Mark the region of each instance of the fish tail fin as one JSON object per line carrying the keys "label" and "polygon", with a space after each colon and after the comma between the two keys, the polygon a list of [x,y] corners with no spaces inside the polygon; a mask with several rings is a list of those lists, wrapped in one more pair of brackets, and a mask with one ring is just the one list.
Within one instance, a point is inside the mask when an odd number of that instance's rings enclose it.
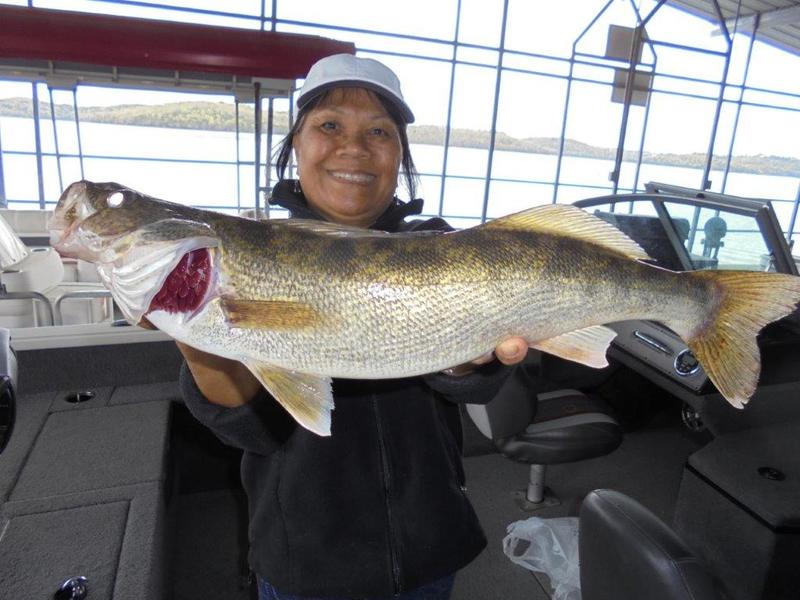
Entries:
{"label": "fish tail fin", "polygon": [[711,283],[713,294],[710,314],[690,332],[683,336],[689,347],[721,394],[735,407],[742,409],[756,390],[761,368],[761,360],[756,336],[764,326],[791,313],[800,301],[800,277],[784,274],[738,271],[695,271],[685,275]]}

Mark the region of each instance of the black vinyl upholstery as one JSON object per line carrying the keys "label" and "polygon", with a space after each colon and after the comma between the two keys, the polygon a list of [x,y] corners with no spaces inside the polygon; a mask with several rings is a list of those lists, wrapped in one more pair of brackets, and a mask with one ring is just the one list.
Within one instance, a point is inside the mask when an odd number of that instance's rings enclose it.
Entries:
{"label": "black vinyl upholstery", "polygon": [[614,450],[622,441],[622,429],[613,416],[610,407],[599,398],[574,390],[562,390],[538,393],[548,387],[547,382],[529,374],[525,369],[518,368],[506,381],[494,398],[485,405],[467,405],[467,412],[483,434],[492,440],[499,451],[511,459],[526,463],[544,465],[571,462],[604,455]]}
{"label": "black vinyl upholstery", "polygon": [[[612,415],[610,407],[600,399],[592,397],[575,390],[559,390],[552,392],[536,393],[543,388],[547,389],[546,382],[528,374],[524,369],[517,368],[488,404],[466,404],[467,413],[481,433],[491,440],[501,453],[511,459],[531,465],[530,474],[523,509],[528,510],[545,505],[545,471],[547,465],[578,461],[607,454],[622,443],[622,429]],[[549,502],[558,501],[550,491]]]}
{"label": "black vinyl upholstery", "polygon": [[517,461],[538,464],[557,464],[587,459],[608,454],[620,445],[622,438],[620,425],[608,414],[609,408],[600,400],[573,390],[565,390],[558,392],[538,395],[536,404],[537,408],[536,415],[527,427],[515,435],[495,440],[497,448],[505,455]]}
{"label": "black vinyl upholstery", "polygon": [[[496,396],[486,405],[467,404],[466,410],[479,430],[490,439],[501,453],[509,458],[532,465],[525,498],[527,502],[526,510],[542,506],[545,499],[545,465],[573,462],[605,455],[617,448],[622,440],[622,429],[612,415],[609,407],[601,399],[586,395],[576,390],[561,390],[542,393],[536,393],[546,386],[542,380],[527,375],[523,369],[518,368],[506,381]],[[550,500],[556,499],[550,492]]]}
{"label": "black vinyl upholstery", "polygon": [[680,538],[658,518],[634,500],[618,492],[610,490],[595,490],[585,498],[580,513],[580,529],[579,544],[581,589],[583,600],[720,600],[712,579],[706,568],[687,548]]}

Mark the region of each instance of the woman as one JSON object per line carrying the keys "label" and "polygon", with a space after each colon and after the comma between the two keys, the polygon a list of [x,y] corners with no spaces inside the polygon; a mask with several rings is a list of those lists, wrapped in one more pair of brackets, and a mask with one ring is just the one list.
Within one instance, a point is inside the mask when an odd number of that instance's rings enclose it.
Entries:
{"label": "woman", "polygon": [[[335,380],[331,438],[322,438],[298,426],[241,364],[178,344],[187,361],[180,376],[187,407],[223,441],[244,450],[241,473],[249,504],[250,566],[258,574],[260,599],[449,598],[455,572],[471,561],[486,546],[483,533],[466,495],[460,455],[460,422],[456,402],[486,402],[492,398],[508,372],[489,356],[435,375],[403,379],[367,381]],[[405,129],[414,117],[402,97],[396,76],[380,62],[338,54],[315,63],[298,98],[298,118],[280,150],[278,161],[279,180],[270,202],[288,208],[293,217],[322,219],[356,227],[396,231],[449,228],[441,218],[405,223],[405,217],[421,211],[421,200],[403,204],[394,195],[401,166],[412,199],[416,175]],[[518,363],[528,350],[525,341],[516,337],[499,345],[495,353],[506,364]],[[283,179],[292,151],[296,157],[299,180]]]}

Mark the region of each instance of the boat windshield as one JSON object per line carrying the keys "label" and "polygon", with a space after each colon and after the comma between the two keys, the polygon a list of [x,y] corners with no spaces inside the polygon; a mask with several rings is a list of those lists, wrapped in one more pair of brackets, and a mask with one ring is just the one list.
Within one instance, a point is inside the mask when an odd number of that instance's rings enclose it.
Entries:
{"label": "boat windshield", "polygon": [[640,244],[658,266],[677,271],[715,269],[759,271],[773,271],[797,274],[797,267],[770,202],[766,200],[748,199],[696,191],[691,194],[681,188],[675,188],[682,193],[655,192],[609,196],[575,202],[577,206],[610,222]]}
{"label": "boat windshield", "polygon": [[687,252],[693,269],[715,269],[761,271],[776,271],[774,262],[754,216],[738,214],[728,211],[668,202],[664,202],[664,206]]}

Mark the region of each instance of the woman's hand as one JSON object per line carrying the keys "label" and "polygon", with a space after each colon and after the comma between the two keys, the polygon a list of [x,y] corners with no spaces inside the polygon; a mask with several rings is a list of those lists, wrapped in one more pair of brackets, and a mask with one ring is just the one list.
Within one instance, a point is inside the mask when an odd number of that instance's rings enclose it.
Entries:
{"label": "woman's hand", "polygon": [[240,362],[201,351],[191,346],[176,341],[178,348],[183,355],[199,389],[210,402],[230,408],[240,406],[250,401],[258,392],[261,388],[261,384],[244,365]]}
{"label": "woman's hand", "polygon": [[[184,357],[198,387],[205,397],[212,403],[231,408],[244,404],[253,398],[260,389],[262,385],[243,364],[237,361],[204,352],[176,340],[176,345]],[[138,325],[146,329],[158,329],[143,315]]]}
{"label": "woman's hand", "polygon": [[442,371],[446,374],[456,376],[465,375],[471,372],[477,367],[490,362],[496,358],[502,363],[507,365],[511,365],[519,363],[526,357],[528,350],[528,343],[524,338],[518,337],[507,338],[495,348],[494,352],[490,352],[470,362]]}

